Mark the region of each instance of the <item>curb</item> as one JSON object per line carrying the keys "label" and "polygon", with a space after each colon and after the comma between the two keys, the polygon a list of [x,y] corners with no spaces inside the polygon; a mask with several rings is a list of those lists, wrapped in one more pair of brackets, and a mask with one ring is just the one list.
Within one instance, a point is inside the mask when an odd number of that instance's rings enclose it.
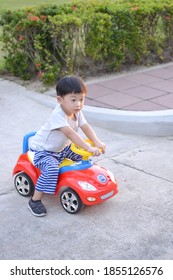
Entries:
{"label": "curb", "polygon": [[[169,110],[155,111],[135,111],[115,110],[111,109],[94,107],[85,105],[83,109],[83,112],[87,120],[93,125],[110,130],[113,132],[119,132],[125,134],[131,134],[145,136],[169,136],[173,135],[173,109]],[[38,102],[51,108],[55,107],[57,103],[55,97],[48,95],[42,95],[38,93],[29,91],[24,88],[26,96]]]}
{"label": "curb", "polygon": [[173,135],[173,110],[155,111],[150,112],[150,111],[146,112],[140,111],[129,111],[106,109],[94,107],[86,106],[83,111],[88,121],[92,122],[94,125],[111,130],[111,131],[123,133],[128,134],[132,134],[146,136],[168,136]]}

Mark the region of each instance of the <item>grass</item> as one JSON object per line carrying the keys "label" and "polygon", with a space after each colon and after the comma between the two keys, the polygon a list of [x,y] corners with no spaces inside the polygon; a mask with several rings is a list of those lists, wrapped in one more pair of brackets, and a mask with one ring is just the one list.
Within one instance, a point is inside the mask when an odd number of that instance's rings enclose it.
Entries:
{"label": "grass", "polygon": [[[62,4],[66,2],[72,2],[72,0],[19,0],[21,1],[17,0],[0,0],[0,12],[5,9],[9,9],[12,10],[18,9],[30,6],[35,6],[47,4],[58,4],[56,5]],[[117,2],[119,0],[113,0],[113,2]],[[84,2],[87,0],[83,0]]]}
{"label": "grass", "polygon": [[22,8],[30,6],[35,6],[47,4],[61,4],[65,2],[71,2],[72,0],[40,0],[23,0],[17,1],[19,0],[9,0],[3,1],[5,0],[0,0],[0,12],[4,10],[4,9],[8,9],[13,10]]}

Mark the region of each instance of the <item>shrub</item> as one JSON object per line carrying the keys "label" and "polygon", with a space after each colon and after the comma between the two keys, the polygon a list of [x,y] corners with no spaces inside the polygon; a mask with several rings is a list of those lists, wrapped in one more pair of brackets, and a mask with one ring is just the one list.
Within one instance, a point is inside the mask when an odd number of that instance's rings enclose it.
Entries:
{"label": "shrub", "polygon": [[49,84],[54,83],[57,78],[65,74],[96,75],[102,72],[107,72],[118,71],[125,64],[129,65],[134,64],[142,64],[149,65],[156,62],[160,62],[172,59],[173,29],[173,5],[172,0],[153,0],[149,1],[145,0],[120,0],[116,2],[111,1],[91,0],[87,1],[77,1],[59,6],[53,5],[40,6],[36,8],[30,7],[26,9],[15,11],[6,11],[2,14],[1,21],[3,28],[3,34],[2,38],[4,46],[6,66],[9,71],[18,76],[24,79],[29,79],[35,76],[39,76],[44,82]]}

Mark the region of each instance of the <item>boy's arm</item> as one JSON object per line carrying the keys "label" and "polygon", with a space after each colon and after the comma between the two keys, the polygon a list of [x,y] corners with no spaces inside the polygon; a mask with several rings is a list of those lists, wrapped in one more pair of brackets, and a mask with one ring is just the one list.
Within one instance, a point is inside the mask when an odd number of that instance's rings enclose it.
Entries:
{"label": "boy's arm", "polygon": [[81,127],[81,128],[84,133],[87,137],[88,138],[95,144],[95,146],[102,149],[102,153],[105,153],[106,147],[106,145],[102,142],[101,142],[92,128],[88,123],[86,123],[82,126]]}
{"label": "boy's arm", "polygon": [[98,147],[91,147],[90,144],[85,142],[81,136],[70,127],[66,126],[58,129],[65,135],[65,136],[71,140],[71,142],[79,146],[85,150],[89,152],[93,153],[93,156],[99,156],[101,153]]}

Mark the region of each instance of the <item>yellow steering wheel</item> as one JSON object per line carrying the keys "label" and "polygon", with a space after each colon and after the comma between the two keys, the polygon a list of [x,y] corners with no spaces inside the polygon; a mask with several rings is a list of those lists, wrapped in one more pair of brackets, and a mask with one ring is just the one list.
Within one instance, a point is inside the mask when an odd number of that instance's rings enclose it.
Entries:
{"label": "yellow steering wheel", "polygon": [[[73,143],[71,145],[71,150],[75,153],[81,155],[83,160],[88,160],[90,156],[91,157],[93,155],[92,153],[87,151]],[[83,140],[88,143],[92,146],[94,147],[94,143],[90,140],[88,139]]]}

